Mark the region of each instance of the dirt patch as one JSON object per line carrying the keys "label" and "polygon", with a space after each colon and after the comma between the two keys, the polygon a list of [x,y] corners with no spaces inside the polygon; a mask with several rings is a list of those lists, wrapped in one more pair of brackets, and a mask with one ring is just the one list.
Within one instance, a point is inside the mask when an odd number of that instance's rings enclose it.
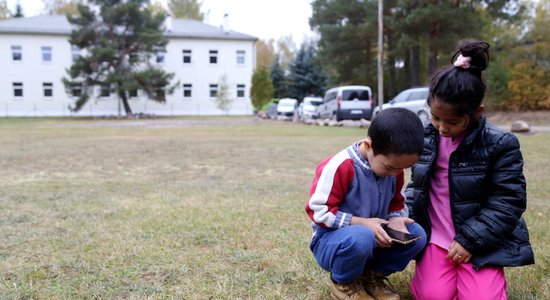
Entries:
{"label": "dirt patch", "polygon": [[540,111],[520,112],[498,111],[488,111],[487,114],[488,120],[492,123],[502,125],[508,125],[516,121],[521,120],[526,122],[531,125],[550,126],[550,111]]}

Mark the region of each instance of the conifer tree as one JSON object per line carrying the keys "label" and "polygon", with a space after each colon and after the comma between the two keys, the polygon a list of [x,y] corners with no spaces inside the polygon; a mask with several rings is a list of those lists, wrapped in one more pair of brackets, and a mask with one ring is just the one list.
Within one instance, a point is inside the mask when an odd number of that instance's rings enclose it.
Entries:
{"label": "conifer tree", "polygon": [[328,81],[328,77],[320,65],[316,63],[315,58],[316,54],[315,49],[312,43],[303,43],[295,58],[294,62],[291,64],[290,83],[291,81],[290,90],[291,97],[298,99],[300,101],[306,96],[323,96]]}
{"label": "conifer tree", "polygon": [[177,84],[169,85],[175,74],[167,72],[151,63],[152,56],[159,52],[164,50],[168,40],[163,34],[163,23],[165,16],[161,14],[152,14],[150,10],[146,9],[147,0],[89,0],[88,3],[97,7],[96,11],[89,6],[78,4],[79,15],[68,16],[69,22],[77,27],[71,34],[69,42],[82,50],[82,54],[67,71],[69,78],[62,78],[66,89],[69,94],[77,86],[80,95],[70,110],[77,111],[83,107],[94,93],[94,87],[101,87],[103,92],[116,94],[120,100],[128,117],[132,115],[132,110],[128,101],[129,93],[141,90],[153,101],[164,103],[166,99],[166,94],[172,94]]}
{"label": "conifer tree", "polygon": [[288,93],[287,80],[285,73],[280,63],[280,56],[277,54],[271,67],[270,76],[272,82],[273,88],[273,98],[281,98],[288,97]]}

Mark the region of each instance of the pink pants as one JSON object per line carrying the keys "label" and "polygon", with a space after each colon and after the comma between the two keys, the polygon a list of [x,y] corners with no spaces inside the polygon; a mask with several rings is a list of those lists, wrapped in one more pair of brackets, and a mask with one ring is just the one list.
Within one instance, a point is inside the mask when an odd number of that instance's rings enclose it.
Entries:
{"label": "pink pants", "polygon": [[416,262],[416,270],[411,285],[411,291],[414,299],[421,300],[430,300],[428,299],[440,300],[506,300],[506,280],[503,267],[484,267],[477,271],[473,269],[472,264],[468,263],[459,264],[449,259],[446,259],[447,251],[434,244],[429,244],[424,255],[420,260]]}

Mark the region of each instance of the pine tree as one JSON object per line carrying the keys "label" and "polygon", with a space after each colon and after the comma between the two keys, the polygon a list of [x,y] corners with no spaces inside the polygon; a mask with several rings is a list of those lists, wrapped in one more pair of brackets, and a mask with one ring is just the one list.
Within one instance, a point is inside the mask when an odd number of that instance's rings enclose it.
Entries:
{"label": "pine tree", "polygon": [[93,87],[101,87],[109,92],[115,93],[119,98],[127,115],[132,116],[132,110],[128,101],[129,92],[141,90],[152,100],[163,103],[166,101],[166,94],[172,94],[177,84],[170,86],[170,82],[174,75],[152,65],[151,57],[159,51],[163,52],[168,41],[161,30],[165,16],[161,14],[153,14],[146,8],[147,0],[89,0],[90,4],[98,6],[98,12],[85,5],[78,5],[79,14],[75,16],[68,16],[69,22],[77,27],[72,33],[69,40],[70,44],[84,50],[82,55],[67,71],[70,78],[62,78],[66,89],[69,94],[75,86],[80,86],[81,93],[71,110],[78,111],[84,106],[93,94]]}
{"label": "pine tree", "polygon": [[272,82],[273,88],[273,98],[281,98],[288,97],[288,92],[287,79],[284,71],[280,64],[279,55],[276,55],[272,66],[271,65],[270,77]]}
{"label": "pine tree", "polygon": [[297,99],[300,101],[306,96],[311,95],[318,96],[323,95],[328,81],[328,77],[320,65],[315,63],[316,52],[312,43],[303,43],[294,61],[291,66],[290,81],[291,82],[290,89],[290,93],[292,97]]}

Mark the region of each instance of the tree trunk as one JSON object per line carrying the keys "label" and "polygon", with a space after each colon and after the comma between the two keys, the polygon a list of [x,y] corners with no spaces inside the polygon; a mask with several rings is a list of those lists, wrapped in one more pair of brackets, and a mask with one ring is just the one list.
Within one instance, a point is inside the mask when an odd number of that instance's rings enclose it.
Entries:
{"label": "tree trunk", "polygon": [[396,84],[397,80],[396,66],[395,47],[394,41],[395,37],[394,36],[394,32],[386,27],[386,33],[387,49],[386,51],[388,59],[388,64],[387,64],[389,71],[389,80],[387,83],[386,95],[392,96],[396,94],[397,92]]}
{"label": "tree trunk", "polygon": [[430,77],[434,74],[437,69],[437,63],[438,47],[433,44],[435,40],[439,37],[440,27],[440,22],[439,20],[435,20],[432,25],[431,37],[429,49],[428,66],[428,76],[431,76]]}
{"label": "tree trunk", "polygon": [[411,48],[410,52],[410,56],[411,86],[419,86],[420,84],[420,46],[418,45],[413,45]]}
{"label": "tree trunk", "polygon": [[131,117],[133,114],[130,105],[129,105],[126,92],[122,90],[119,90],[118,95],[124,107],[126,114],[127,117]]}
{"label": "tree trunk", "polygon": [[432,46],[429,47],[429,51],[428,68],[428,74],[430,77],[436,72],[437,68],[437,61],[438,49],[437,47],[432,45]]}

